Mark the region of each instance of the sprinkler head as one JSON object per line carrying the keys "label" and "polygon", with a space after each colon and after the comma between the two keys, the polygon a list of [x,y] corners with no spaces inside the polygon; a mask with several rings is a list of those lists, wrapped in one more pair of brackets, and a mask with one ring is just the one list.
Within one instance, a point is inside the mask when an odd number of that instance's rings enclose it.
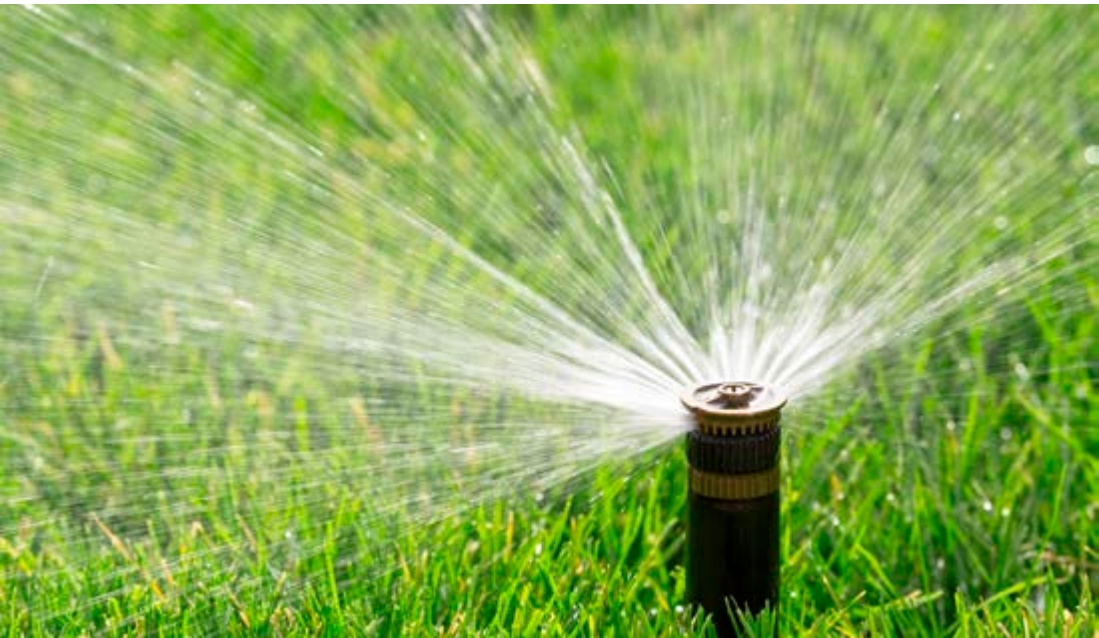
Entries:
{"label": "sprinkler head", "polygon": [[730,611],[756,612],[777,605],[779,561],[779,456],[781,437],[779,420],[787,398],[772,387],[746,382],[720,382],[701,385],[686,392],[680,401],[694,416],[696,428],[687,434],[687,451],[690,470],[688,541],[688,594],[691,602],[710,612],[720,637],[739,635]]}
{"label": "sprinkler head", "polygon": [[681,398],[682,405],[694,414],[699,429],[708,435],[733,436],[761,431],[777,427],[781,409],[786,405],[786,397],[772,387],[746,382],[718,382],[700,385],[686,392]]}

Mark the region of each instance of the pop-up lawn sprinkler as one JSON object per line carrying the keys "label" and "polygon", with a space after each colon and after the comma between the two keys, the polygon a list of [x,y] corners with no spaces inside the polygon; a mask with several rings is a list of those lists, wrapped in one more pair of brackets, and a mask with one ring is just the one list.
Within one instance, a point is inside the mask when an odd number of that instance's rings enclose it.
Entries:
{"label": "pop-up lawn sprinkler", "polygon": [[694,414],[696,427],[687,434],[687,450],[690,467],[687,582],[689,601],[710,613],[721,638],[739,635],[732,614],[738,610],[753,614],[777,605],[779,582],[779,455],[781,439],[779,420],[787,398],[767,386],[741,382],[704,384],[688,392],[682,399],[684,406]]}

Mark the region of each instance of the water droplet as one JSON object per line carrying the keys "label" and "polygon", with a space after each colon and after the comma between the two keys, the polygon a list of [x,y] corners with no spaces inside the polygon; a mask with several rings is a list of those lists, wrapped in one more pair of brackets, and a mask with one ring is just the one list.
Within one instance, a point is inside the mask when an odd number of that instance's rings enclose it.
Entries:
{"label": "water droplet", "polygon": [[952,118],[951,118],[953,122],[957,122],[961,120],[961,115],[960,111],[956,111],[952,114]]}
{"label": "water droplet", "polygon": [[237,309],[242,311],[252,313],[255,309],[255,305],[251,302],[245,299],[237,298],[232,301],[233,307]]}
{"label": "water droplet", "polygon": [[1090,165],[1099,165],[1099,145],[1090,145],[1085,149],[1084,154],[1085,161]]}
{"label": "water droplet", "polygon": [[982,505],[982,509],[986,512],[991,513],[993,510],[993,505],[990,500],[985,500]]}

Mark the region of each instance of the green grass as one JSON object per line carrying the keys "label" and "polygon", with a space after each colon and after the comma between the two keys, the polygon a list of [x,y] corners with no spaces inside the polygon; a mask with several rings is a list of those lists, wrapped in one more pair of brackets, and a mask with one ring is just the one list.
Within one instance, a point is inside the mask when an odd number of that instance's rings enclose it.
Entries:
{"label": "green grass", "polygon": [[[127,314],[149,289],[145,280],[104,282],[77,272],[57,272],[62,292],[33,307],[21,302],[49,250],[15,242],[0,246],[0,285],[24,295],[0,306],[0,624],[10,636],[37,635],[707,635],[707,622],[684,607],[686,464],[678,442],[637,459],[613,460],[541,495],[526,485],[456,513],[451,506],[464,497],[461,476],[433,475],[435,494],[421,503],[396,466],[371,475],[373,448],[342,449],[340,443],[372,427],[361,406],[395,391],[411,404],[431,394],[426,384],[392,388],[355,367],[318,363],[319,336],[307,330],[299,342],[256,344],[231,332],[173,343],[171,307],[152,304],[146,327],[165,343],[123,339]],[[1098,556],[1099,280],[1085,266],[1096,261],[1087,243],[1053,264],[1027,302],[1003,305],[992,321],[977,308],[961,310],[915,339],[863,363],[807,404],[788,408],[783,487],[781,635],[1095,636]],[[118,108],[73,100],[60,125],[36,117],[70,96],[64,73],[92,72],[80,55],[58,55],[62,81],[13,62],[2,64],[0,135],[23,154],[0,152],[2,201],[74,211],[86,194],[96,160],[158,176],[155,192],[124,183],[95,196],[185,231],[196,215],[229,216],[256,194],[253,221],[293,225],[284,209],[312,210],[314,193],[276,182],[280,165],[257,165],[247,152],[222,158],[217,143],[183,131],[156,157],[133,150],[155,147],[157,115],[155,99]],[[347,82],[337,54],[346,33],[315,34],[299,13],[170,8],[126,13],[90,8],[84,27],[119,56],[157,67],[179,58],[241,95],[254,95],[316,137],[347,144],[410,172],[387,183],[352,153],[330,160],[382,191],[418,183],[416,152],[393,132],[417,116],[378,96],[384,115],[365,124],[348,118],[354,110],[320,87]],[[640,132],[615,126],[624,113],[644,103],[645,54],[634,14],[534,9],[501,13],[527,36],[562,94],[561,117],[579,122],[596,150],[608,154],[627,191],[672,183],[674,113],[655,112]],[[915,59],[932,71],[983,13],[923,13],[915,40],[894,11],[866,20],[884,75],[893,59]],[[1064,87],[1062,107],[1033,115],[1062,145],[1065,179],[1024,204],[1077,201],[1080,180],[1068,173],[1081,145],[1096,142],[1092,86]],[[366,14],[381,84],[400,84],[417,44]],[[506,411],[492,396],[448,395],[455,430]],[[479,233],[449,211],[456,236],[481,250],[503,250],[516,229]],[[1095,23],[1094,11],[1019,15],[1019,30]],[[866,63],[865,55],[826,28],[835,60]],[[117,255],[107,226],[76,252]],[[238,246],[206,246],[196,269],[213,269]],[[505,164],[469,168],[476,179],[516,179]],[[134,142],[131,148],[70,128],[85,122]],[[344,203],[335,224],[357,238],[359,214]],[[652,174],[627,165],[633,147],[656,158]],[[11,11],[0,15],[1,34],[26,33]],[[594,16],[603,29],[588,41],[574,38]],[[216,185],[201,180],[204,161],[224,171]],[[642,248],[653,263],[672,258],[655,242]],[[60,42],[32,34],[42,51],[60,50]],[[160,80],[185,94],[191,85],[168,74]],[[737,13],[745,24],[785,13]],[[641,218],[626,220],[639,237],[652,236]],[[166,478],[158,470],[183,466],[194,473]],[[701,17],[676,13],[683,33]],[[232,45],[256,56],[218,58]],[[275,272],[260,295],[272,295],[283,273]],[[1006,92],[995,99],[1013,105],[1028,97]],[[210,127],[232,139],[234,121]],[[770,635],[765,618],[753,620],[757,635]],[[1030,241],[1041,229],[1025,228],[1018,241]],[[269,254],[294,254],[273,240]],[[533,256],[517,270],[540,268]],[[421,508],[441,515],[424,523]],[[165,204],[185,200],[188,213]],[[403,468],[426,477],[433,468]],[[463,164],[459,155],[436,170]],[[603,93],[623,96],[608,106]]]}
{"label": "green grass", "polygon": [[[92,628],[131,634],[222,633],[436,635],[675,635],[705,631],[683,611],[685,464],[678,445],[641,463],[608,468],[579,480],[570,494],[547,494],[548,506],[522,496],[462,513],[438,524],[412,527],[397,545],[373,548],[362,522],[362,500],[334,488],[336,511],[320,515],[313,503],[286,503],[284,511],[252,511],[221,485],[218,507],[204,507],[190,523],[157,521],[140,534],[141,520],[91,523],[77,511],[70,512],[68,525],[83,525],[102,540],[75,557],[49,542],[53,529],[18,532],[3,539],[3,613],[10,633],[81,634]],[[974,370],[900,391],[885,390],[853,405],[824,403],[813,415],[791,414],[785,469],[781,632],[786,635],[1090,635],[1094,630],[1094,486],[1098,477],[1093,453],[1097,396],[1087,368],[1060,370],[1037,383],[982,369],[989,337],[974,337],[952,345],[974,357]],[[1094,344],[1090,318],[1068,322],[1047,305],[1035,318],[1063,325],[1029,362],[1079,361]],[[954,363],[954,357],[928,345],[925,351],[872,375],[885,375]],[[288,527],[305,531],[300,544],[318,543],[323,551],[300,560],[289,555],[280,533]],[[248,545],[226,565],[203,554],[244,539]],[[89,605],[93,597],[117,589],[128,593]],[[325,526],[292,522],[324,515]],[[240,487],[245,499],[263,484]],[[34,508],[21,514],[28,523],[36,519]],[[98,410],[118,410],[99,398]],[[292,475],[289,480],[308,484],[309,477]],[[127,489],[126,482],[98,490]]]}

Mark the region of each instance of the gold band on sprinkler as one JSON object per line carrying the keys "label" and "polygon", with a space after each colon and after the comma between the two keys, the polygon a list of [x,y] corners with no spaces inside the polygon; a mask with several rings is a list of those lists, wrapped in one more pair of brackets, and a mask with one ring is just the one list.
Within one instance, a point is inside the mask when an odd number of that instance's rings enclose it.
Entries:
{"label": "gold band on sprinkler", "polygon": [[726,500],[745,500],[757,498],[777,491],[779,484],[779,470],[776,466],[763,471],[745,474],[738,474],[728,475],[705,472],[690,468],[690,490],[705,497]]}

